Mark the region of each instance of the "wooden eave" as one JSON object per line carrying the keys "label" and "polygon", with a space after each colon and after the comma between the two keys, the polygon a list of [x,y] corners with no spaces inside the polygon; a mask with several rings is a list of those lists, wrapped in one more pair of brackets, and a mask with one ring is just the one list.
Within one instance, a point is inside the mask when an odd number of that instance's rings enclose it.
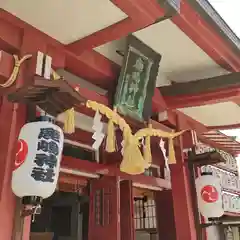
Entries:
{"label": "wooden eave", "polygon": [[188,2],[190,3],[188,4],[192,5],[196,12],[200,14],[202,18],[206,20],[209,24],[211,26],[215,29],[216,29],[223,39],[227,41],[230,46],[236,53],[240,54],[240,40],[237,36],[224,20],[222,18],[218,13],[207,0],[192,0]]}
{"label": "wooden eave", "polygon": [[234,72],[236,73],[232,73],[204,79],[189,81],[191,82],[177,83],[173,83],[172,85],[159,87],[160,92],[164,97],[167,96],[180,96],[184,97],[184,95],[195,95],[210,92],[223,90],[222,89],[232,88],[235,87],[235,88],[240,87],[240,72]]}
{"label": "wooden eave", "polygon": [[188,82],[180,83],[175,83],[171,85],[167,86],[159,87],[158,89],[163,97],[167,105],[171,109],[182,108],[198,106],[217,103],[222,102],[231,101],[239,103],[240,83],[240,72],[236,72],[227,74],[210,78],[202,79]]}
{"label": "wooden eave", "polygon": [[224,151],[229,153],[235,156],[239,154],[240,154],[240,143],[229,136],[226,135],[216,130],[211,130],[213,131],[206,132],[198,135],[198,139],[202,142],[212,147],[217,148]]}

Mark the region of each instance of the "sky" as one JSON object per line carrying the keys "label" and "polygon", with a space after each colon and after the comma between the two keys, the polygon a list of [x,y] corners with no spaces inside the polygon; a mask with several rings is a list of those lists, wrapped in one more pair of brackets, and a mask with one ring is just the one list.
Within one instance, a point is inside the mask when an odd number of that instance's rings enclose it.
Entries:
{"label": "sky", "polygon": [[215,9],[221,16],[229,26],[235,33],[240,39],[240,0],[208,0]]}
{"label": "sky", "polygon": [[233,136],[236,137],[234,136],[238,137],[235,139],[240,142],[240,129],[231,129],[229,130],[222,130],[221,132],[228,136]]}

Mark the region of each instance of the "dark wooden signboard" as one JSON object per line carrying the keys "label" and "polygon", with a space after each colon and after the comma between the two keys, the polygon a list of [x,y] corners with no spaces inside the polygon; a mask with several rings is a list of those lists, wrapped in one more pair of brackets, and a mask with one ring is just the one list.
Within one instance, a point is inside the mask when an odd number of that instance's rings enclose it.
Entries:
{"label": "dark wooden signboard", "polygon": [[156,81],[158,74],[159,64],[161,59],[161,55],[157,53],[135,37],[131,35],[128,38],[127,48],[126,48],[124,56],[124,61],[118,83],[117,89],[115,97],[115,105],[119,113],[132,118],[139,121],[143,121],[148,120],[151,115],[151,109],[152,99],[154,92]]}

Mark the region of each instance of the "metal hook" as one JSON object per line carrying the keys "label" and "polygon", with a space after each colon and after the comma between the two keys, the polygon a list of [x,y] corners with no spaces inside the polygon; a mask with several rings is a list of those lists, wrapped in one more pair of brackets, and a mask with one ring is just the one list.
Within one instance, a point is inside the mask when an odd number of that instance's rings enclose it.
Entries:
{"label": "metal hook", "polygon": [[41,206],[39,203],[37,206],[33,207],[33,212],[32,216],[33,214],[32,221],[33,222],[35,222],[35,215],[37,214],[39,213],[37,213],[40,208],[41,210]]}

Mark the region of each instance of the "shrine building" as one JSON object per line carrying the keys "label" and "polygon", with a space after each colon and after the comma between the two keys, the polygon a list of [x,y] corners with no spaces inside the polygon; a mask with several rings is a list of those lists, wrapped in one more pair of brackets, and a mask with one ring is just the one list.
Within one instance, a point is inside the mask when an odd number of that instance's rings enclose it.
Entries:
{"label": "shrine building", "polygon": [[231,240],[240,240],[240,130],[240,34],[229,17],[237,18],[237,1],[227,8],[226,2],[207,0],[102,0],[64,1],[2,0],[0,4],[0,194],[0,240]]}

